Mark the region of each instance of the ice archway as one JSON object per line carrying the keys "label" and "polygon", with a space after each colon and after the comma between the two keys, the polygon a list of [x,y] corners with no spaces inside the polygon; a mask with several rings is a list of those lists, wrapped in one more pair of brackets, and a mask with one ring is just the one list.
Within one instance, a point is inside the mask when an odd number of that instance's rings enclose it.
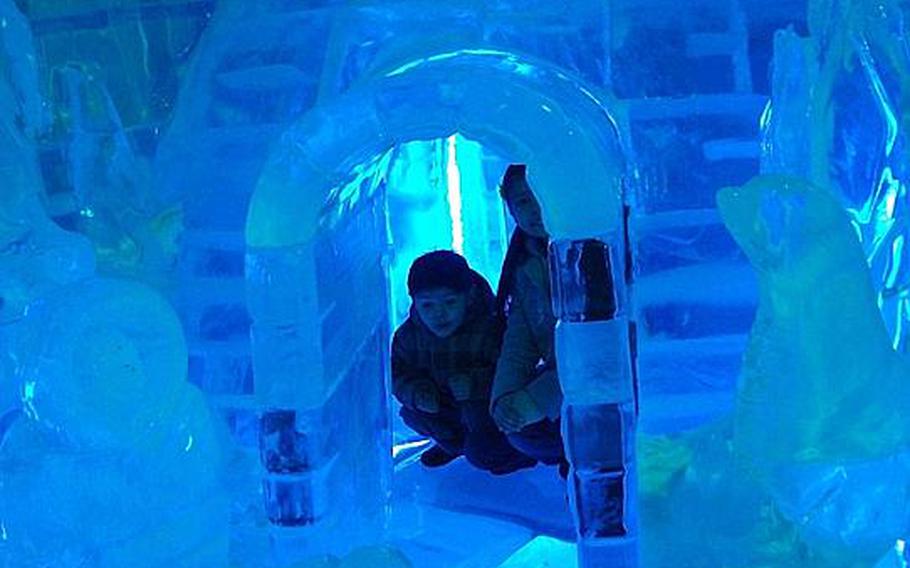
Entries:
{"label": "ice archway", "polygon": [[[384,409],[382,389],[350,390],[344,374],[359,364],[328,361],[326,331],[323,320],[332,309],[319,294],[320,269],[317,244],[325,235],[325,205],[356,169],[398,144],[448,136],[456,132],[480,142],[499,155],[529,164],[529,176],[543,207],[545,221],[556,244],[597,237],[610,247],[614,270],[619,274],[620,314],[608,324],[561,322],[557,340],[560,345],[607,337],[625,354],[627,343],[621,267],[624,262],[623,185],[626,163],[618,122],[606,100],[555,67],[506,53],[487,50],[461,50],[423,58],[378,75],[337,99],[313,109],[281,137],[265,167],[252,198],[246,227],[248,303],[253,320],[253,353],[257,396],[264,409],[294,409],[286,418],[264,419],[264,453],[270,452],[269,434],[291,428],[298,443],[294,456],[275,457],[273,464],[297,464],[272,471],[299,475],[294,482],[285,476],[267,483],[274,496],[305,495],[303,504],[292,507],[274,504],[273,521],[291,510],[292,524],[329,525],[348,517],[340,496],[344,468],[382,468],[387,459],[343,458],[346,448],[333,446],[331,440],[343,440],[344,446],[376,447],[377,415],[361,414],[363,435],[352,435],[351,415],[346,420],[344,436],[339,436],[333,407],[341,404],[339,390],[357,395],[357,405]],[[560,366],[569,416],[573,405],[587,409],[576,413],[590,428],[598,403],[630,401],[632,390],[628,358],[598,354],[611,349],[565,350],[560,347]],[[376,223],[359,223],[346,233],[344,246],[368,249],[374,260],[356,263],[341,272],[342,258],[333,264],[336,281],[358,281],[360,293],[376,295],[372,303],[349,296],[347,327],[362,325],[360,332],[345,333],[345,357],[354,358],[360,344],[379,345],[370,356],[382,360],[386,346],[381,342],[371,343],[370,313],[382,318],[374,304],[382,304],[382,270],[375,267],[383,245],[371,235]],[[603,537],[590,522],[597,517],[596,504],[585,502],[587,484],[576,475],[575,504],[580,537]],[[587,465],[569,451],[578,473]],[[357,509],[370,508],[361,491]],[[571,440],[572,419],[566,429]],[[616,384],[603,385],[607,376]],[[381,486],[373,493],[381,500]]]}

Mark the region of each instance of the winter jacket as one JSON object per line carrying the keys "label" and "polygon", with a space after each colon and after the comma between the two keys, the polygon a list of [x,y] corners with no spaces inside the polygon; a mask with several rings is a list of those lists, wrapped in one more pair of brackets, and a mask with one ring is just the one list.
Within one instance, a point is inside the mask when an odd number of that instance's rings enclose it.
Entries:
{"label": "winter jacket", "polygon": [[474,285],[470,294],[463,324],[448,337],[440,338],[430,331],[420,319],[413,306],[409,316],[395,332],[392,344],[391,367],[393,395],[405,406],[413,407],[415,393],[423,387],[432,386],[445,398],[453,397],[446,381],[453,375],[468,375],[472,383],[471,400],[488,400],[499,350],[500,337],[494,312],[494,298],[489,285],[481,275],[474,271]]}
{"label": "winter jacket", "polygon": [[528,259],[516,269],[506,327],[493,385],[491,411],[502,396],[522,389],[526,390],[542,412],[550,419],[558,418],[561,410],[562,396],[556,369],[554,333],[556,321],[551,308],[549,278],[546,257],[539,251],[533,251]]}

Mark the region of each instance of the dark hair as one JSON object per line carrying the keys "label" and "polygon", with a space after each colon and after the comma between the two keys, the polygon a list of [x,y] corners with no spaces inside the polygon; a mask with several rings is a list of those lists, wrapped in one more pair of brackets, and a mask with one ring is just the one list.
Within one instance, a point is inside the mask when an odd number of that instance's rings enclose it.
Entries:
{"label": "dark hair", "polygon": [[522,183],[527,185],[527,166],[524,164],[513,164],[508,165],[501,180],[499,188],[500,194],[503,199],[508,200],[508,194],[511,188],[517,183]]}
{"label": "dark hair", "polygon": [[430,289],[447,288],[459,292],[468,292],[473,284],[473,273],[465,259],[456,253],[448,250],[437,250],[418,257],[412,264],[409,271],[407,281],[408,291],[411,296]]}

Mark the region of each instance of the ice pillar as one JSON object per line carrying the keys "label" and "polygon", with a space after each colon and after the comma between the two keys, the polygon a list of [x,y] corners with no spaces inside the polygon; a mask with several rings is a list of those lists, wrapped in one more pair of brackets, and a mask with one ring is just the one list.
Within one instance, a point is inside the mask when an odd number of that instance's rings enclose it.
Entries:
{"label": "ice pillar", "polygon": [[562,418],[564,442],[571,467],[569,490],[577,530],[580,566],[587,568],[602,566],[633,567],[638,565],[635,464],[636,392],[633,355],[634,332],[630,323],[626,290],[627,242],[622,227],[599,238],[579,240],[559,240],[552,243],[550,251],[554,312],[558,319],[556,334],[557,364],[565,397]]}

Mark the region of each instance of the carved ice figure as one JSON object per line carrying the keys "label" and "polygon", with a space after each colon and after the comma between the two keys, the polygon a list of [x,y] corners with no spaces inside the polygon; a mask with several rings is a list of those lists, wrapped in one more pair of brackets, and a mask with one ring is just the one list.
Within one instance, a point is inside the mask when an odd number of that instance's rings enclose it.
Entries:
{"label": "carved ice figure", "polygon": [[3,418],[18,401],[13,387],[12,374],[16,361],[15,343],[19,323],[30,302],[58,286],[79,280],[94,271],[94,256],[87,240],[77,235],[63,231],[46,217],[40,197],[43,192],[33,138],[43,121],[42,107],[37,87],[36,64],[28,23],[10,0],[0,0],[0,89],[0,438],[8,421]]}
{"label": "carved ice figure", "polygon": [[69,287],[31,308],[21,340],[17,377],[23,397],[25,417],[15,422],[0,447],[0,527],[0,566],[164,567],[174,565],[205,568],[227,565],[227,500],[222,484],[219,433],[200,392],[186,381],[186,348],[179,322],[166,301],[138,284],[111,280],[92,280]]}
{"label": "carved ice figure", "polygon": [[168,303],[141,285],[94,278],[94,253],[87,238],[61,230],[46,215],[33,138],[43,119],[28,24],[10,0],[0,0],[0,377],[0,568],[141,567],[182,566],[204,568],[227,566],[227,503],[220,479],[220,452],[214,423],[200,393],[186,382],[187,353],[181,329]]}
{"label": "carved ice figure", "polygon": [[905,385],[910,373],[910,365],[894,351],[875,301],[875,293],[859,240],[840,202],[828,191],[795,178],[762,175],[743,186],[723,189],[717,196],[721,217],[758,273],[759,305],[745,356],[733,414],[675,439],[641,436],[638,443],[644,566],[653,568],[671,565],[685,567],[868,568],[896,558],[895,545],[910,529],[910,402]]}
{"label": "carved ice figure", "polygon": [[182,208],[178,205],[165,203],[159,196],[152,179],[148,160],[135,151],[116,107],[102,80],[72,64],[55,68],[53,75],[67,113],[67,127],[66,162],[73,189],[64,202],[56,202],[51,205],[55,215],[69,214],[74,221],[74,228],[91,239],[98,259],[98,273],[136,278],[160,290],[166,283],[166,273],[175,267],[177,252],[176,240],[183,228]]}
{"label": "carved ice figure", "polygon": [[739,188],[727,188],[718,193],[718,206],[723,220],[758,273],[759,305],[746,353],[734,411],[732,446],[742,474],[753,478],[795,528],[814,556],[830,558],[833,565],[871,565],[907,533],[910,522],[910,393],[906,388],[910,365],[894,352],[878,308],[863,251],[841,205],[829,192],[794,178],[764,175]]}
{"label": "carved ice figure", "polygon": [[910,352],[908,328],[910,277],[907,240],[910,235],[907,222],[910,149],[907,138],[910,119],[910,46],[906,32],[908,6],[896,0],[809,0],[808,9],[809,37],[802,37],[792,30],[781,30],[775,34],[771,105],[763,118],[762,173],[775,173],[802,177],[837,194],[860,238],[877,294],[877,303],[897,351]]}

